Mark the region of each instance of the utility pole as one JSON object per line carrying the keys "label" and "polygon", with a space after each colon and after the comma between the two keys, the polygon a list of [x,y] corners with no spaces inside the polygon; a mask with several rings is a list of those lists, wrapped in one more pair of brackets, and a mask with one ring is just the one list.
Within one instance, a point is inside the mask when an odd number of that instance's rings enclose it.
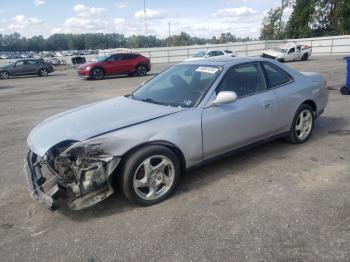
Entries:
{"label": "utility pole", "polygon": [[146,36],[148,35],[148,31],[147,18],[146,2],[146,1],[147,0],[144,0],[144,16],[145,30]]}
{"label": "utility pole", "polygon": [[168,35],[170,39],[171,33],[171,22],[168,22]]}
{"label": "utility pole", "polygon": [[171,30],[170,31],[171,26],[171,22],[168,22],[168,46],[170,46],[170,42]]}

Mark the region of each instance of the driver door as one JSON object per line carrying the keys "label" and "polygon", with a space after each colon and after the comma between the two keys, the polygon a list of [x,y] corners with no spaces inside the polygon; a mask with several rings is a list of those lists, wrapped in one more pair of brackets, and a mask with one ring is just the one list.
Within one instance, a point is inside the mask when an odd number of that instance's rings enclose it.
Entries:
{"label": "driver door", "polygon": [[214,96],[221,91],[232,91],[236,92],[238,98],[235,102],[214,106],[209,105],[203,110],[202,117],[203,151],[203,158],[207,159],[215,156],[263,139],[271,136],[275,133],[277,126],[274,119],[278,116],[278,111],[275,92],[267,87],[263,72],[259,63],[255,62],[235,66],[227,72],[218,87]]}
{"label": "driver door", "polygon": [[12,70],[12,74],[15,75],[21,75],[25,74],[24,62],[22,59],[21,61],[17,61],[14,65],[13,69]]}
{"label": "driver door", "polygon": [[293,47],[289,49],[286,57],[284,60],[287,61],[293,61],[295,58],[296,52],[295,47]]}

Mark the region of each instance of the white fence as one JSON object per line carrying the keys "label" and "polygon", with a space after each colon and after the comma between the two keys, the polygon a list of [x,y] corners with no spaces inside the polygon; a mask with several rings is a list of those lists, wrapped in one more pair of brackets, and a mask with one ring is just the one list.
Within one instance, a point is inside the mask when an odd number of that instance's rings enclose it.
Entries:
{"label": "white fence", "polygon": [[[152,63],[161,63],[178,62],[190,57],[194,54],[204,49],[223,49],[235,51],[238,56],[259,56],[263,50],[291,42],[296,42],[312,46],[313,50],[313,55],[350,55],[350,35],[344,36],[325,37],[313,38],[280,40],[257,41],[232,43],[213,45],[204,45],[188,46],[172,47],[152,48],[132,49],[131,51],[139,53],[151,58]],[[116,53],[119,49],[108,49],[106,50],[99,50],[99,55],[103,55],[107,54]]]}

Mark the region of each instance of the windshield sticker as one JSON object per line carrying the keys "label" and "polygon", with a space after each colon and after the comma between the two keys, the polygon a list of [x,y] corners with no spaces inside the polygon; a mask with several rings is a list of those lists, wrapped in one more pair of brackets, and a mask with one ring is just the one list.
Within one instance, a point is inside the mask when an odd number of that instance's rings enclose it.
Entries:
{"label": "windshield sticker", "polygon": [[184,103],[185,105],[190,106],[192,103],[192,101],[190,100],[185,100]]}
{"label": "windshield sticker", "polygon": [[207,73],[214,74],[220,69],[213,67],[207,67],[201,66],[199,67],[194,71],[199,72]]}

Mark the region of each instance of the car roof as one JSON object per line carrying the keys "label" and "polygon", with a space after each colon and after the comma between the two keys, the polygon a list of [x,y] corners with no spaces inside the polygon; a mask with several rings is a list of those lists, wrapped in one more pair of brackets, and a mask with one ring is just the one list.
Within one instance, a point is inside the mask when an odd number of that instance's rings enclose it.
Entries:
{"label": "car roof", "polygon": [[240,57],[220,56],[216,56],[218,57],[213,57],[211,58],[198,60],[192,61],[187,61],[180,63],[183,64],[190,64],[203,65],[222,66],[228,65],[230,66],[235,64],[239,64],[248,62],[263,61],[269,61],[272,59],[268,59],[259,57]]}

